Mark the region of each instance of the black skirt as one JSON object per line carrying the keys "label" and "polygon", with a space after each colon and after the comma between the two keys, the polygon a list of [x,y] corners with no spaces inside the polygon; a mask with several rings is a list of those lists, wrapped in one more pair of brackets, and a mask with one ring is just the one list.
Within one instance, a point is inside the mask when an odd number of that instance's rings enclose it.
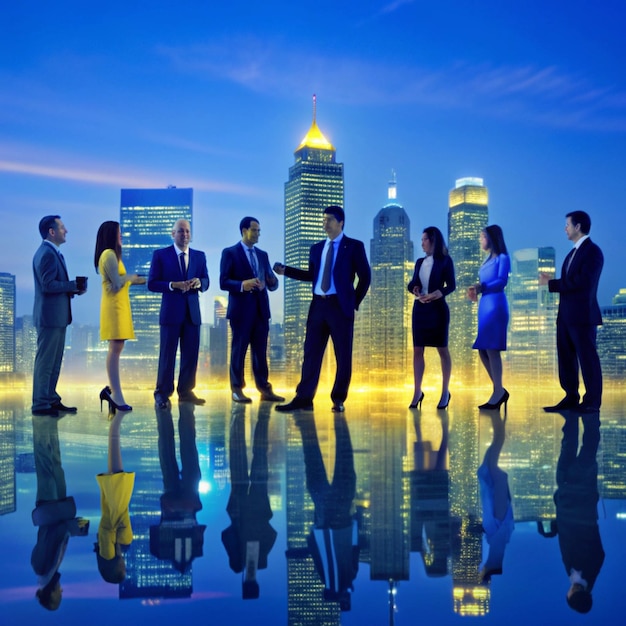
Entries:
{"label": "black skirt", "polygon": [[412,318],[413,346],[417,347],[447,347],[448,343],[448,333],[450,317],[448,305],[443,297],[430,303],[423,304],[416,299],[414,303]]}

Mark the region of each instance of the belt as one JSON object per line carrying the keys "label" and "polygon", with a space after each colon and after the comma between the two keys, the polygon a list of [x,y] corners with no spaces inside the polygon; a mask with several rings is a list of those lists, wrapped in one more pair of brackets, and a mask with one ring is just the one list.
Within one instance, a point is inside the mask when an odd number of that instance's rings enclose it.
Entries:
{"label": "belt", "polygon": [[322,295],[314,294],[312,299],[320,299],[322,300],[335,299],[338,297],[337,294]]}

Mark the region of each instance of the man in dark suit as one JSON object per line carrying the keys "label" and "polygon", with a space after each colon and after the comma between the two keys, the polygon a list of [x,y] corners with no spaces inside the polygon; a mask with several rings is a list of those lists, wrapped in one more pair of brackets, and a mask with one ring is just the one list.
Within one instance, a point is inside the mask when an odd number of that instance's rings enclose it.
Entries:
{"label": "man in dark suit", "polygon": [[177,387],[179,400],[204,405],[204,399],[198,398],[193,391],[196,383],[196,374],[199,350],[201,317],[198,294],[207,290],[209,286],[209,277],[204,253],[188,247],[191,240],[190,222],[181,218],[175,224],[172,231],[173,245],[154,251],[149,274],[148,287],[150,291],[163,293],[160,311],[160,349],[157,382],[154,394],[156,405],[166,409],[169,396],[174,392],[174,372],[176,355],[180,341],[180,368]]}
{"label": "man in dark suit", "polygon": [[39,230],[43,240],[33,259],[34,288],[35,292],[33,319],[37,332],[37,347],[33,375],[32,415],[57,417],[59,412],[76,413],[77,408],[64,406],[56,389],[62,362],[67,327],[72,321],[70,300],[75,295],[80,295],[86,291],[86,284],[77,285],[77,280],[70,280],[60,247],[66,240],[67,230],[58,215],[51,215],[40,219]]}
{"label": "man in dark suit", "polygon": [[[299,280],[312,282],[313,296],[307,321],[301,379],[296,390],[296,396],[290,403],[276,406],[277,411],[313,410],[313,400],[318,384],[323,357],[329,337],[332,338],[337,365],[336,375],[331,395],[334,411],[343,412],[351,377],[354,316],[370,285],[371,273],[363,242],[345,236],[343,232],[345,217],[343,209],[338,206],[329,206],[323,212],[323,226],[329,238],[313,245],[310,250],[308,271],[282,265],[275,267],[277,273]],[[354,287],[355,276],[359,280]]]}
{"label": "man in dark suit", "polygon": [[[603,254],[599,247],[590,240],[589,235],[591,224],[590,216],[585,211],[575,211],[567,214],[565,230],[568,238],[574,244],[574,248],[565,258],[560,279],[551,279],[547,273],[540,273],[540,285],[548,285],[549,292],[559,292],[559,305],[557,319],[557,347],[560,385],[567,395],[554,406],[543,407],[548,413],[577,408],[582,411],[594,412],[600,409],[602,392],[602,371],[596,347],[597,326],[603,324],[597,298],[597,288],[603,265]],[[585,395],[579,408],[579,366],[585,386]]]}
{"label": "man in dark suit", "polygon": [[245,385],[244,366],[245,358],[249,345],[252,353],[252,368],[257,388],[261,394],[261,400],[270,401],[283,401],[284,399],[274,393],[268,379],[267,348],[270,313],[268,291],[275,291],[278,286],[278,280],[271,268],[267,253],[256,247],[260,233],[259,221],[254,217],[243,217],[240,224],[241,241],[222,251],[220,267],[220,288],[229,292],[227,315],[232,331],[230,378],[232,397],[235,402],[248,403],[252,401],[242,392]]}

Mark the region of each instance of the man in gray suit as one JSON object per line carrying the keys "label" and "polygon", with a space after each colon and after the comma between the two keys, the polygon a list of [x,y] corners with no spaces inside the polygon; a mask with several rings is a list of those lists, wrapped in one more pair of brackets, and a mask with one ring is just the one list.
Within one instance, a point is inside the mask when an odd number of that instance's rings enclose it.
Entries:
{"label": "man in gray suit", "polygon": [[43,240],[33,259],[33,267],[35,294],[33,320],[38,334],[36,355],[34,364],[32,414],[58,417],[60,412],[76,413],[77,408],[64,406],[56,389],[62,361],[67,327],[72,321],[70,300],[75,295],[82,295],[86,290],[86,281],[70,280],[60,246],[66,239],[67,230],[58,215],[51,215],[40,219],[39,230]]}

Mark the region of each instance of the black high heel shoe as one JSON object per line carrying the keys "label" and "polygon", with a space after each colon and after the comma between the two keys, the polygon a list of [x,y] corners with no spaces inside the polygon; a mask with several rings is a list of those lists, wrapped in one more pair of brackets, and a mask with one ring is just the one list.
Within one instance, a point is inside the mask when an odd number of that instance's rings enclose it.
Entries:
{"label": "black high heel shoe", "polygon": [[424,392],[422,392],[420,396],[416,402],[409,405],[409,409],[413,409],[420,408],[421,410],[421,405],[424,398]]}
{"label": "black high heel shoe", "polygon": [[501,405],[504,404],[505,412],[506,414],[508,400],[510,396],[508,391],[504,388],[503,394],[497,402],[493,403],[485,403],[478,406],[479,409],[488,410],[499,410]]}
{"label": "black high heel shoe", "polygon": [[440,410],[445,409],[448,407],[451,398],[451,394],[449,391],[448,394],[447,400],[444,405],[441,401],[436,408]]}
{"label": "black high heel shoe", "polygon": [[128,412],[132,411],[132,406],[126,404],[120,405],[114,402],[111,396],[111,390],[107,385],[100,393],[101,409],[102,411],[102,402],[107,401],[109,405],[109,413],[114,413],[116,410]]}

